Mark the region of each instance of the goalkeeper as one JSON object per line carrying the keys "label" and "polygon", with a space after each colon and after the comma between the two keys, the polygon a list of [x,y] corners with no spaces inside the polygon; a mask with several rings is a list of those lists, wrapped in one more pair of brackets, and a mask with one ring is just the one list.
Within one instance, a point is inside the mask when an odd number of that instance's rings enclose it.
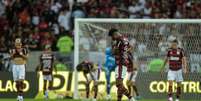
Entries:
{"label": "goalkeeper", "polygon": [[108,100],[111,99],[110,92],[111,87],[110,80],[111,76],[111,72],[115,70],[116,65],[114,56],[112,54],[112,49],[109,47],[107,47],[105,51],[106,56],[105,59],[105,71],[106,75],[107,87],[107,95],[106,99]]}

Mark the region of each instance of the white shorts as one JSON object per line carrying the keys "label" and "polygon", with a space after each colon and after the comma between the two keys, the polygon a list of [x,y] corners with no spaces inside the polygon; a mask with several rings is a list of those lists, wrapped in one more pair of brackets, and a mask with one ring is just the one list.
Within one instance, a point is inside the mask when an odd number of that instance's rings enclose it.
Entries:
{"label": "white shorts", "polygon": [[170,81],[182,82],[183,80],[182,69],[176,71],[170,70],[168,72],[168,76],[167,77],[169,81],[172,80]]}
{"label": "white shorts", "polygon": [[120,79],[124,79],[126,76],[127,71],[127,67],[126,66],[122,66],[121,69],[118,65],[115,69],[115,77]]}
{"label": "white shorts", "polygon": [[52,75],[43,75],[43,80],[52,81],[53,79]]}
{"label": "white shorts", "polygon": [[127,79],[129,81],[135,82],[136,80],[136,76],[137,78],[138,71],[134,71],[132,72],[128,72]]}
{"label": "white shorts", "polygon": [[93,79],[96,83],[98,81],[100,73],[99,70],[98,70],[91,72],[91,75],[89,72],[87,75],[88,82],[91,82]]}
{"label": "white shorts", "polygon": [[24,80],[25,78],[25,65],[19,65],[13,64],[12,68],[13,76],[14,81],[20,80]]}

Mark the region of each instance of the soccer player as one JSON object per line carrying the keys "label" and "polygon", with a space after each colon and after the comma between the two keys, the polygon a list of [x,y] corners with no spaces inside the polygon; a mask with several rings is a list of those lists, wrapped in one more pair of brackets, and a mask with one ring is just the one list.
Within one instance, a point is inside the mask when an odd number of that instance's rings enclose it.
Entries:
{"label": "soccer player", "polygon": [[112,49],[109,47],[107,47],[105,51],[106,56],[105,59],[106,57],[105,62],[105,70],[106,74],[107,88],[107,95],[106,99],[109,100],[111,99],[110,93],[111,85],[110,84],[111,72],[115,70],[116,65],[114,56],[112,54]]}
{"label": "soccer player", "polygon": [[128,90],[131,95],[132,93],[132,88],[134,92],[133,91],[133,95],[135,91],[136,96],[135,99],[138,100],[140,99],[140,97],[135,83],[138,71],[137,72],[136,64],[135,64],[133,56],[131,52],[129,52],[128,58],[129,60],[127,72],[128,72],[127,83]]}
{"label": "soccer player", "polygon": [[185,55],[183,49],[178,47],[178,42],[177,40],[173,40],[171,44],[171,48],[168,49],[167,55],[165,59],[165,61],[161,70],[161,74],[162,72],[163,74],[164,68],[167,62],[169,63],[169,69],[167,78],[169,83],[168,97],[168,101],[173,101],[173,82],[176,81],[177,83],[176,100],[176,101],[180,101],[179,100],[181,93],[181,82],[183,81],[182,70],[183,68],[183,71],[186,75],[187,71],[187,64]]}
{"label": "soccer player", "polygon": [[86,79],[86,98],[89,99],[90,91],[90,84],[93,80],[94,81],[94,85],[93,89],[94,93],[93,101],[96,101],[97,96],[98,92],[98,81],[100,74],[100,70],[97,65],[96,65],[89,61],[84,61],[80,63],[80,65],[79,63],[77,67],[78,71],[83,71],[84,76]]}
{"label": "soccer player", "polygon": [[23,48],[22,45],[21,39],[20,38],[16,38],[15,41],[15,48],[10,50],[9,52],[12,60],[13,62],[12,68],[13,76],[14,82],[15,80],[18,95],[17,100],[19,101],[23,101],[23,91],[25,84],[24,85],[25,73],[25,69],[28,57],[28,52],[27,48]]}
{"label": "soccer player", "polygon": [[[40,63],[37,69],[37,71],[42,71],[44,83],[43,86],[44,95],[47,100],[49,96],[48,95],[49,90],[51,90],[53,83],[53,70],[54,68],[56,72],[57,71],[55,67],[57,66],[54,66],[55,62],[55,57],[51,49],[51,46],[50,45],[46,45],[43,53],[41,54],[40,59]],[[46,85],[49,83],[49,86]]]}
{"label": "soccer player", "polygon": [[116,62],[117,66],[115,69],[116,80],[117,92],[117,97],[118,101],[121,101],[122,100],[122,96],[124,95],[128,97],[129,101],[133,101],[136,99],[133,99],[131,95],[127,89],[125,87],[123,83],[123,81],[126,75],[127,71],[127,66],[129,62],[128,58],[129,50],[130,47],[128,39],[124,37],[119,33],[117,29],[112,29],[114,28],[110,29],[108,34],[112,39],[112,50],[115,57]]}

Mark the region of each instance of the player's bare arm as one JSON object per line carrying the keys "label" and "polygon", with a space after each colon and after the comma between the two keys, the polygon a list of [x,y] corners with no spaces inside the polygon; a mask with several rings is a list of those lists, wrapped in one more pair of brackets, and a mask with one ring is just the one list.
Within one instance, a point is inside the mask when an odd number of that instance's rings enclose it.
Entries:
{"label": "player's bare arm", "polygon": [[26,61],[28,58],[28,54],[24,55],[21,51],[20,53],[21,57],[25,59]]}
{"label": "player's bare arm", "polygon": [[164,72],[164,69],[169,59],[167,56],[166,56],[164,60],[164,62],[162,66],[160,72],[161,70],[161,74],[165,73]]}
{"label": "player's bare arm", "polygon": [[185,55],[182,59],[183,66],[184,68],[184,72],[185,74],[188,73],[187,62],[186,56]]}

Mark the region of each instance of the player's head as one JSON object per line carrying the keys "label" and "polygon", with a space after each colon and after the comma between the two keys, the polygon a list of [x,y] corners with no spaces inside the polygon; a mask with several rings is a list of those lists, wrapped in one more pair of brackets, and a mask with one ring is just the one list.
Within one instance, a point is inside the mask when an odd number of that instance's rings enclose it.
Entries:
{"label": "player's head", "polygon": [[111,47],[107,47],[105,51],[105,54],[108,55],[112,55],[112,51]]}
{"label": "player's head", "polygon": [[20,38],[16,38],[15,41],[15,48],[21,48],[22,47],[22,43]]}
{"label": "player's head", "polygon": [[177,41],[176,39],[172,41],[171,44],[171,48],[175,48],[174,49],[178,48],[178,39]]}
{"label": "player's head", "polygon": [[45,45],[44,50],[44,51],[49,52],[51,51],[51,45],[47,44],[49,45]]}
{"label": "player's head", "polygon": [[108,36],[113,37],[111,38],[116,39],[119,35],[120,34],[117,29],[113,28],[109,30]]}

